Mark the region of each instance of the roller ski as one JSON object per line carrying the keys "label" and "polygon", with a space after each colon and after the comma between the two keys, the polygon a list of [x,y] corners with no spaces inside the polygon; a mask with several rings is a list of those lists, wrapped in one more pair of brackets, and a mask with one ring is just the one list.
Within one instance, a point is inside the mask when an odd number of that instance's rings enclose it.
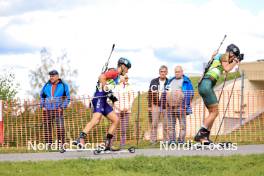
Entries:
{"label": "roller ski", "polygon": [[99,148],[95,150],[94,151],[94,155],[105,154],[109,154],[124,153],[135,153],[135,147],[130,147],[130,148],[126,150],[118,148],[115,148],[111,147],[111,138],[107,137],[105,141],[105,145],[103,146],[99,146]]}
{"label": "roller ski", "polygon": [[198,142],[194,143],[190,143],[188,147],[189,147],[190,150],[229,150],[233,149],[233,143],[231,142],[226,142],[212,143],[209,144],[207,142],[206,145],[202,143]]}
{"label": "roller ski", "polygon": [[66,149],[62,148],[58,151],[61,153],[70,152],[81,152],[88,151],[92,151],[92,149],[79,148],[73,149]]}
{"label": "roller ski", "polygon": [[93,151],[94,155],[107,154],[112,154],[127,153],[135,153],[135,147],[131,147],[127,149],[123,149],[119,148],[115,149],[116,148],[107,148],[103,146],[102,146],[97,149]]}
{"label": "roller ski", "polygon": [[74,141],[73,140],[72,145],[76,146],[76,149],[68,149],[62,148],[59,150],[61,154],[62,153],[63,153],[67,151],[89,151],[92,149],[85,149],[85,139],[87,135],[86,133],[82,132],[81,132],[79,137]]}

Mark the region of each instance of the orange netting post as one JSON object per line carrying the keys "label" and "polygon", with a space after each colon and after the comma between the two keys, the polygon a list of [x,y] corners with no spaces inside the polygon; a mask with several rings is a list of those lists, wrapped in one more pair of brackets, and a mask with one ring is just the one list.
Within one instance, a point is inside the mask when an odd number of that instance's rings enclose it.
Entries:
{"label": "orange netting post", "polygon": [[4,142],[4,128],[3,125],[4,127],[3,120],[2,105],[2,100],[0,100],[0,144],[3,144]]}

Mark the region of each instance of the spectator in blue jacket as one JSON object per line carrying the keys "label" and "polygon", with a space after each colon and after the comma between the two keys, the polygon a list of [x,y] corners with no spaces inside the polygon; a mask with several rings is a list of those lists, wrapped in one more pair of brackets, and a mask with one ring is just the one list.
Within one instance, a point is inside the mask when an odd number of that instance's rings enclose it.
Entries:
{"label": "spectator in blue jacket", "polygon": [[176,66],[174,72],[175,70],[175,76],[168,81],[167,90],[167,96],[166,96],[168,108],[168,127],[169,133],[170,143],[175,143],[176,141],[175,124],[176,126],[176,117],[179,121],[179,128],[180,126],[179,132],[178,143],[183,143],[185,142],[186,130],[186,115],[188,115],[192,113],[191,105],[191,101],[194,95],[194,92],[192,84],[189,78],[183,74],[183,70],[181,66]]}
{"label": "spectator in blue jacket", "polygon": [[57,139],[59,144],[62,145],[65,143],[65,131],[64,124],[63,109],[65,109],[68,105],[70,101],[70,93],[68,84],[63,81],[59,78],[59,74],[57,70],[53,70],[49,72],[50,79],[49,80],[43,87],[40,94],[41,100],[41,107],[43,111],[44,134],[44,138],[46,143],[51,144],[53,140],[52,137],[52,127],[53,129],[52,122],[55,121],[56,123],[56,127]]}

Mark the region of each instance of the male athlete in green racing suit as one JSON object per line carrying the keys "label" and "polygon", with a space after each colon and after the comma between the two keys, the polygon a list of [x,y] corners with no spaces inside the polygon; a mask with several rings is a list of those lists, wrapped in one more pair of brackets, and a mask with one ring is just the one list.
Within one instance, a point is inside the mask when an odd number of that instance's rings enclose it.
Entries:
{"label": "male athlete in green racing suit", "polygon": [[215,120],[219,113],[218,108],[218,102],[217,98],[213,89],[216,83],[223,71],[228,72],[232,70],[242,59],[243,61],[243,54],[240,54],[240,50],[239,49],[236,45],[232,44],[230,44],[227,48],[225,54],[216,54],[216,52],[213,56],[213,61],[208,70],[205,74],[200,83],[198,87],[198,88],[199,93],[203,99],[204,103],[207,108],[209,112],[209,115],[205,118],[202,126],[194,138],[195,142],[200,142],[204,144],[210,144],[211,142],[209,138],[211,129]]}

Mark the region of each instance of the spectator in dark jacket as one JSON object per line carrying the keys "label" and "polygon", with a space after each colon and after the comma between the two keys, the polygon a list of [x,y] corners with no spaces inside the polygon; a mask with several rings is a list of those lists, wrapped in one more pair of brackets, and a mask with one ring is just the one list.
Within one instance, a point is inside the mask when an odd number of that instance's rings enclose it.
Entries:
{"label": "spectator in dark jacket", "polygon": [[68,84],[67,84],[59,78],[59,73],[55,70],[53,70],[49,72],[50,78],[49,80],[43,87],[40,94],[41,100],[41,107],[43,111],[44,134],[44,138],[46,143],[51,144],[53,141],[52,136],[53,121],[57,122],[56,123],[56,129],[58,144],[59,142],[62,146],[65,142],[65,131],[64,124],[63,109],[65,109],[68,105],[70,101],[70,93]]}
{"label": "spectator in dark jacket", "polygon": [[150,137],[151,143],[155,144],[157,141],[157,130],[159,119],[161,115],[165,116],[166,102],[166,94],[165,90],[168,80],[167,78],[168,70],[167,66],[163,65],[162,65],[159,70],[159,77],[152,80],[149,87],[148,96],[148,104],[149,120],[151,128],[151,132]]}

